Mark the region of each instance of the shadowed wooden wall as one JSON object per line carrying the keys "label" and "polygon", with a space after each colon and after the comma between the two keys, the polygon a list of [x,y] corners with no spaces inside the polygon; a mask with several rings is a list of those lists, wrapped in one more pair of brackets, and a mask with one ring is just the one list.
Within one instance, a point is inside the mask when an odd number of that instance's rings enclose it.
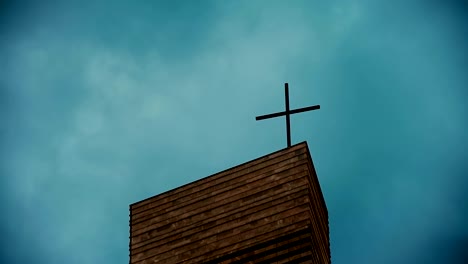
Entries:
{"label": "shadowed wooden wall", "polygon": [[308,148],[305,142],[293,146],[243,164],[144,200],[130,205],[130,264],[165,263],[330,263],[329,231],[327,210]]}

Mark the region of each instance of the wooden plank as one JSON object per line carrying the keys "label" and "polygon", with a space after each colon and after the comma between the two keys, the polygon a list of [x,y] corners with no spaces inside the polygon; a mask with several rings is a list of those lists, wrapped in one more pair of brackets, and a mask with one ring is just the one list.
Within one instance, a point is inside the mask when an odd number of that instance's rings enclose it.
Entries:
{"label": "wooden plank", "polygon": [[[306,224],[307,217],[305,213],[301,211],[301,213],[284,218],[282,224],[275,222],[271,222],[261,226],[257,226],[255,230],[252,230],[252,233],[243,233],[239,235],[233,235],[220,240],[214,240],[201,246],[192,246],[183,248],[179,251],[175,251],[171,254],[159,255],[146,259],[141,262],[135,262],[144,264],[151,263],[155,261],[159,261],[162,263],[179,263],[185,261],[196,263],[207,260],[211,256],[216,256],[218,257],[224,254],[250,246],[253,244],[265,241],[281,234],[295,230]],[[282,229],[279,227],[285,227]]]}
{"label": "wooden plank", "polygon": [[233,184],[238,181],[235,178],[231,186],[220,189],[212,189],[211,192],[196,195],[189,199],[192,196],[187,196],[186,200],[173,203],[172,207],[163,208],[155,207],[154,211],[149,210],[145,211],[147,215],[136,214],[138,215],[132,215],[132,223],[134,223],[136,230],[140,227],[139,223],[151,219],[154,223],[158,219],[164,219],[168,217],[173,217],[178,215],[179,210],[187,210],[184,207],[190,206],[195,208],[199,206],[195,203],[202,201],[210,203],[212,198],[219,200],[223,200],[235,193],[241,193],[255,187],[261,180],[265,181],[266,180],[274,183],[275,181],[280,179],[285,176],[299,171],[303,171],[307,170],[306,161],[305,156],[304,159],[296,159],[286,164],[271,171],[267,171],[256,175],[254,174],[238,179],[241,184]]}
{"label": "wooden plank", "polygon": [[209,199],[198,203],[194,206],[186,208],[182,208],[175,210],[172,214],[158,215],[148,221],[134,225],[133,236],[137,236],[148,231],[164,227],[165,229],[167,224],[171,224],[184,219],[193,219],[198,214],[222,213],[240,206],[246,206],[261,199],[266,199],[283,191],[289,190],[300,185],[306,186],[306,174],[299,166],[297,170],[292,171],[293,174],[276,181],[269,181],[264,184],[258,184],[243,192],[232,192],[228,193],[220,199]]}
{"label": "wooden plank", "polygon": [[304,149],[298,149],[299,155],[293,152],[286,155],[279,156],[274,159],[265,161],[265,162],[247,167],[241,170],[230,173],[221,178],[219,177],[207,178],[206,181],[200,181],[198,185],[188,187],[187,191],[181,192],[171,191],[167,193],[166,197],[154,200],[148,200],[144,205],[137,208],[132,208],[133,217],[136,217],[140,214],[144,214],[144,212],[152,208],[156,207],[163,209],[175,204],[183,202],[194,198],[195,197],[202,196],[214,189],[220,190],[224,187],[230,185],[232,179],[237,179],[239,182],[239,177],[265,173],[265,172],[272,171],[279,169],[283,166],[300,159],[307,159],[307,155]]}
{"label": "wooden plank", "polygon": [[284,200],[292,200],[308,194],[308,190],[303,186],[300,186],[289,191],[278,190],[278,196],[272,196],[271,199],[261,199],[244,207],[240,207],[235,203],[229,204],[229,206],[234,208],[231,210],[227,209],[224,213],[211,212],[206,214],[200,214],[198,218],[186,219],[190,221],[195,221],[186,224],[182,223],[174,222],[171,227],[163,228],[160,230],[154,230],[155,234],[148,234],[147,239],[139,243],[133,243],[132,248],[134,253],[137,253],[141,251],[140,247],[151,242],[155,246],[164,243],[170,239],[174,239],[188,234],[188,231],[195,232],[206,230],[210,228],[215,228],[219,224],[219,220],[223,220],[225,221],[231,217],[235,217],[240,214],[242,215],[246,215],[267,210],[272,206],[276,206]]}
{"label": "wooden plank", "polygon": [[[255,219],[256,215],[263,215],[270,212],[270,208],[274,206],[281,206],[281,203],[288,203],[293,205],[299,202],[299,200],[282,202],[276,199],[275,204],[271,205],[266,204],[262,205],[263,209],[259,206],[259,211],[250,210],[246,212],[241,212],[234,214],[229,217],[222,218],[213,222],[209,222],[207,226],[203,225],[190,226],[181,231],[173,236],[170,235],[173,233],[166,233],[166,237],[162,238],[158,236],[153,237],[150,241],[146,240],[139,244],[137,244],[132,253],[138,253],[143,251],[146,249],[142,247],[150,244],[151,247],[156,247],[160,245],[169,243],[177,239],[185,239],[201,233],[209,234],[210,233],[217,233],[227,228],[226,225],[232,222],[240,222],[244,218],[248,217],[250,220]],[[297,197],[303,199],[307,197],[303,193],[301,197]],[[296,194],[301,194],[301,191]]]}
{"label": "wooden plank", "polygon": [[[141,207],[149,203],[152,203],[161,199],[169,198],[169,196],[188,191],[195,188],[204,183],[218,179],[223,178],[227,175],[262,163],[262,162],[272,160],[279,156],[288,155],[286,154],[293,153],[298,150],[303,151],[306,145],[305,141],[294,146],[269,154],[248,162],[236,166],[201,179],[193,182],[154,196],[135,203],[130,206],[132,210],[136,210]],[[195,189],[194,191],[199,191]]]}
{"label": "wooden plank", "polygon": [[264,224],[280,220],[287,215],[293,215],[308,210],[307,205],[308,200],[307,196],[303,196],[303,200],[287,201],[281,204],[276,207],[272,207],[271,210],[263,211],[257,214],[240,217],[237,219],[231,219],[223,225],[218,225],[217,228],[212,228],[193,234],[189,234],[179,239],[176,239],[165,243],[156,248],[152,245],[146,246],[144,253],[139,253],[135,254],[135,260],[139,260],[143,258],[157,254],[163,256],[168,252],[177,248],[184,246],[184,250],[208,243],[222,240],[227,237],[233,239],[237,239],[240,233],[251,230],[256,232],[255,228]]}

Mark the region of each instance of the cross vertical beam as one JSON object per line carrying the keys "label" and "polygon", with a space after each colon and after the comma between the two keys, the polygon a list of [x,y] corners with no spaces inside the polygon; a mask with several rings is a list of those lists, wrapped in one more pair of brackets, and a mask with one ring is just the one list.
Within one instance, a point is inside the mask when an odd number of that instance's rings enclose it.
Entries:
{"label": "cross vertical beam", "polygon": [[285,83],[285,111],[276,113],[259,116],[255,117],[257,121],[281,116],[285,116],[286,117],[286,121],[287,143],[287,147],[291,147],[291,142],[290,123],[290,115],[307,111],[316,110],[320,109],[320,105],[316,105],[297,109],[291,110],[290,111],[289,102],[289,90],[288,83]]}
{"label": "cross vertical beam", "polygon": [[285,83],[285,103],[286,111],[285,116],[286,114],[286,120],[287,138],[287,146],[290,147],[291,145],[290,125],[290,117],[289,98],[289,94],[288,83]]}

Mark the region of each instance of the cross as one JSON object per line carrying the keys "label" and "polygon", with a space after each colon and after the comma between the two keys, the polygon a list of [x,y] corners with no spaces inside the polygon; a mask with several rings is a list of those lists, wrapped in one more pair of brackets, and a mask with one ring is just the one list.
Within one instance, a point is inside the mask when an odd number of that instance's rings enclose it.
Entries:
{"label": "cross", "polygon": [[291,110],[289,108],[289,100],[288,83],[285,83],[285,104],[286,110],[281,112],[259,116],[255,117],[257,121],[281,116],[286,116],[287,139],[287,147],[291,147],[290,123],[290,115],[307,111],[316,110],[320,109],[320,105],[316,105],[297,109]]}

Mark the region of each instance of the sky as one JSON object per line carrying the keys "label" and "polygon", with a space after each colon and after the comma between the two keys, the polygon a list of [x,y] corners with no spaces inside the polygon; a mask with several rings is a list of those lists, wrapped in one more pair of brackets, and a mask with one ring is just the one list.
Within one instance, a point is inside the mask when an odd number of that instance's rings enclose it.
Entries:
{"label": "sky", "polygon": [[461,1],[365,0],[283,1],[3,1],[0,5],[0,188],[1,232],[0,263],[74,264],[129,263],[129,204],[287,147],[284,117],[256,122],[255,116],[284,110],[284,83],[289,82],[290,108],[321,104],[321,110],[291,116],[292,143],[308,142],[329,213],[332,262],[337,264],[414,263],[464,263],[468,258],[468,152],[468,5]]}

